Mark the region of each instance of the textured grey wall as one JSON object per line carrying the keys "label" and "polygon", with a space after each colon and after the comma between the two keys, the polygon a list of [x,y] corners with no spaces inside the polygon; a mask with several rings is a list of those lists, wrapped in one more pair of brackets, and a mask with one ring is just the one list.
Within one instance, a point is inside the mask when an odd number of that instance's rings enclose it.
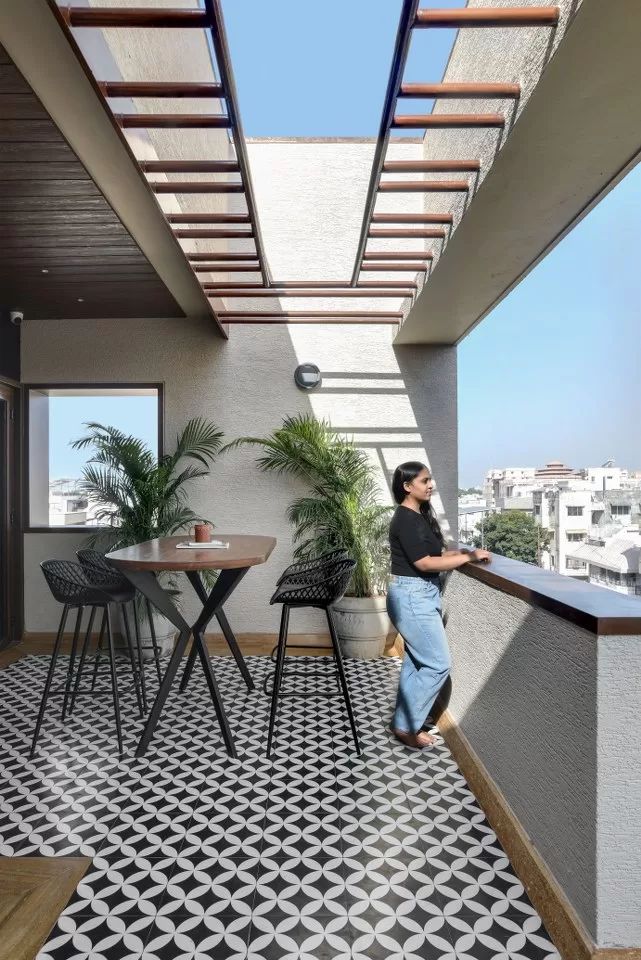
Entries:
{"label": "textured grey wall", "polygon": [[598,638],[598,697],[599,711],[597,741],[598,763],[597,771],[598,825],[597,850],[597,943],[603,946],[641,946],[641,638],[630,636],[607,636]]}
{"label": "textured grey wall", "polygon": [[450,710],[599,947],[628,947],[641,945],[641,636],[598,636],[455,571],[447,584],[444,606],[453,661]]}
{"label": "textured grey wall", "polygon": [[[23,337],[23,381],[165,381],[166,446],[190,417],[200,414],[215,419],[229,439],[245,434],[261,435],[274,429],[288,413],[311,411],[330,420],[365,447],[381,470],[381,488],[386,488],[385,473],[405,458],[424,458],[433,460],[437,486],[446,493],[450,524],[456,524],[456,348],[414,350],[407,390],[392,345],[393,328],[381,326],[250,326],[233,329],[229,342],[218,339],[208,324],[189,321],[145,320],[141,321],[52,321],[25,325]],[[302,488],[291,481],[260,473],[254,463],[255,452],[244,448],[220,458],[208,479],[193,485],[193,508],[211,517],[221,530],[270,534],[278,537],[278,547],[268,563],[253,570],[230,603],[230,618],[240,632],[277,630],[277,611],[267,605],[276,575],[291,560],[291,536],[285,509]],[[83,536],[54,532],[25,535],[25,609],[27,631],[54,630],[58,610],[50,599],[37,564],[48,556],[72,557]],[[293,385],[293,371],[299,362],[316,361],[325,377],[322,389],[306,396]],[[321,618],[300,613],[291,625],[295,631],[322,629]]]}
{"label": "textured grey wall", "polygon": [[596,940],[597,643],[594,635],[526,602],[506,595],[455,571],[449,580],[445,595],[448,635],[453,661],[450,710],[590,932]]}

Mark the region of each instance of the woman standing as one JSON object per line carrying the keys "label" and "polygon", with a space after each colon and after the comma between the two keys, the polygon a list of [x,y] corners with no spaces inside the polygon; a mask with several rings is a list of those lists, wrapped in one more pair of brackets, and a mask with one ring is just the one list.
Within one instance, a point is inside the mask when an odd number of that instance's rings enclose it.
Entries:
{"label": "woman standing", "polygon": [[472,561],[489,561],[491,555],[485,550],[446,550],[444,538],[430,502],[434,486],[430,472],[421,462],[406,462],[396,468],[393,479],[393,496],[398,505],[390,524],[391,576],[388,590],[387,607],[391,621],[404,640],[405,653],[401,670],[396,706],[390,729],[407,746],[419,748],[431,745],[435,739],[422,729],[438,693],[449,674],[451,664],[449,650],[441,615],[441,592],[439,572],[452,570]]}

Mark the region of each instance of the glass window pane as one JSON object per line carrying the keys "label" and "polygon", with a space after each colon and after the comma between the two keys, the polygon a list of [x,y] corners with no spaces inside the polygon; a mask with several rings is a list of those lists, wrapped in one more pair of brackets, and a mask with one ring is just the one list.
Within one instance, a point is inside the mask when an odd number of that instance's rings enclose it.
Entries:
{"label": "glass window pane", "polygon": [[96,505],[82,492],[81,481],[83,469],[92,454],[92,447],[74,450],[72,443],[87,434],[87,424],[96,423],[116,428],[143,441],[158,457],[159,388],[126,386],[116,388],[84,387],[29,388],[29,522],[31,527],[71,527],[96,526]]}

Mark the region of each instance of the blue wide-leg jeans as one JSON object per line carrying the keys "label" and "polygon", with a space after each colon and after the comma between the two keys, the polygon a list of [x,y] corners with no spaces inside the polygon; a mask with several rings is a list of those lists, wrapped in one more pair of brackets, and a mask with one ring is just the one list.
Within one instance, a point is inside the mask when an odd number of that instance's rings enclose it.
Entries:
{"label": "blue wide-leg jeans", "polygon": [[438,693],[449,674],[451,666],[449,649],[441,616],[441,595],[438,585],[416,577],[402,576],[392,576],[388,587],[387,608],[391,621],[404,640],[405,652],[400,675],[397,699],[392,725],[397,730],[414,734],[420,730],[433,705]]}

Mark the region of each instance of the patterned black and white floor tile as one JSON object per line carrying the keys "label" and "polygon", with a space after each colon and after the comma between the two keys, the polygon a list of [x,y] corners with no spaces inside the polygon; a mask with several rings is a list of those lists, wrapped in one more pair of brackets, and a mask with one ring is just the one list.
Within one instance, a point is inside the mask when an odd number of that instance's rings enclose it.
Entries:
{"label": "patterned black and white floor tile", "polygon": [[[134,750],[142,726],[131,689],[121,696],[126,753],[119,758],[109,699],[83,699],[63,725],[59,705],[50,707],[34,760],[28,760],[30,738],[49,660],[31,656],[0,672],[4,724],[0,757],[0,856],[89,856],[93,861],[37,960],[558,960],[558,955],[474,797],[441,739],[430,751],[410,751],[393,739],[387,729],[399,672],[398,660],[349,661],[347,670],[363,747],[362,757],[356,756],[341,701],[317,696],[281,700],[273,759],[264,757],[269,704],[260,687],[272,664],[268,658],[247,658],[257,691],[248,692],[231,658],[213,659],[240,759],[227,757],[204,680],[195,674],[186,695],[173,691],[147,756],[135,759]],[[336,681],[327,658],[297,658],[297,667],[306,670],[308,691],[320,691]]]}

